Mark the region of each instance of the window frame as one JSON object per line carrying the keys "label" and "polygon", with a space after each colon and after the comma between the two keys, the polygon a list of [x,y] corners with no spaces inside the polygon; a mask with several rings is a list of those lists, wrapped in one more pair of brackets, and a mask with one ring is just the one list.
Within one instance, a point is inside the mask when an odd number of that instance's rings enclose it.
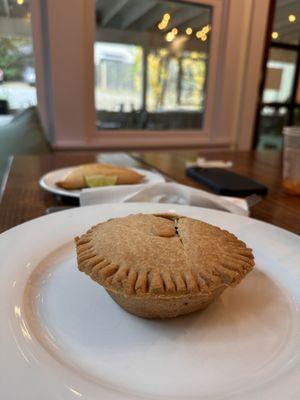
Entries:
{"label": "window frame", "polygon": [[[295,111],[300,108],[300,103],[297,99],[297,93],[300,80],[300,43],[296,45],[270,39],[271,35],[270,36],[266,38],[265,51],[265,62],[262,77],[262,83],[257,108],[253,139],[253,148],[256,149],[259,143],[260,133],[261,113],[263,108],[267,106],[276,110],[280,108],[285,108],[287,111],[286,126],[293,126],[295,121]],[[295,53],[296,56],[295,61],[295,70],[293,76],[293,81],[291,89],[291,97],[285,101],[267,102],[263,100],[264,91],[267,79],[268,59],[272,49],[277,49],[284,50]],[[269,23],[272,29],[273,24],[275,12],[276,1],[272,4],[273,8]],[[269,33],[273,30],[269,29]]]}
{"label": "window frame", "polygon": [[[191,2],[211,6],[212,8],[212,26],[217,28],[213,28],[211,35],[210,51],[209,56],[206,90],[207,89],[203,129],[187,130],[157,130],[153,131],[145,130],[106,130],[96,130],[92,137],[93,141],[106,140],[108,145],[111,143],[111,135],[123,141],[127,141],[129,146],[133,144],[130,139],[137,141],[142,145],[147,141],[153,145],[164,145],[168,146],[173,144],[175,140],[184,143],[190,142],[191,144],[212,142],[212,135],[214,119],[213,118],[214,100],[211,94],[215,92],[216,88],[216,81],[217,71],[216,64],[217,52],[220,46],[220,31],[221,21],[222,3],[218,0],[194,0]],[[101,134],[101,140],[99,137]],[[186,0],[181,1],[186,2]]]}
{"label": "window frame", "polygon": [[[95,0],[72,0],[72,13],[69,12],[70,3],[59,0],[32,0],[32,13],[37,79],[41,83],[37,85],[39,106],[44,125],[49,133],[54,148],[100,148],[104,149],[208,146],[215,147],[230,147],[250,148],[252,129],[251,121],[255,114],[256,98],[248,99],[247,94],[257,94],[262,56],[259,44],[263,28],[257,30],[257,23],[262,24],[267,18],[269,0],[248,0],[244,2],[237,0],[192,0],[192,2],[212,6],[212,26],[204,124],[203,129],[195,130],[150,131],[144,130],[132,130],[128,131],[96,129],[96,113],[94,101],[94,63],[93,50],[95,34],[95,24],[90,22],[95,20]],[[241,117],[247,120],[246,127],[240,135]],[[250,74],[254,82],[252,86],[247,85],[247,74]],[[248,51],[249,47],[254,41],[258,44],[257,49]]]}

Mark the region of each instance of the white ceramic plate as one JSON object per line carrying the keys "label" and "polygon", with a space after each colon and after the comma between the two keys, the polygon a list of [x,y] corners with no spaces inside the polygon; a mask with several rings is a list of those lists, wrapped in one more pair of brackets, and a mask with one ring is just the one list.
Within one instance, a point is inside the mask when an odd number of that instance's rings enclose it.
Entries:
{"label": "white ceramic plate", "polygon": [[[80,190],[66,190],[57,186],[56,182],[63,180],[65,177],[74,167],[67,167],[69,168],[64,168],[51,171],[41,177],[39,181],[40,186],[47,191],[59,195],[76,198],[80,198]],[[139,168],[135,168],[129,167],[133,170],[144,176],[142,183],[158,183],[165,182],[164,178],[161,174],[151,171]]]}
{"label": "white ceramic plate", "polygon": [[[8,231],[0,236],[0,358],[0,397],[7,400],[109,399],[113,400],[136,399],[215,399],[264,399],[281,400],[300,398],[300,238],[292,233],[252,219],[218,211],[185,206],[139,203],[128,204],[93,206],[69,210],[33,220]],[[204,311],[169,320],[145,320],[129,314],[121,309],[106,293],[104,289],[76,269],[73,238],[97,222],[135,212],[163,212],[170,211],[204,220],[230,230],[252,247],[256,257],[256,268],[238,287],[226,290],[219,300]]]}

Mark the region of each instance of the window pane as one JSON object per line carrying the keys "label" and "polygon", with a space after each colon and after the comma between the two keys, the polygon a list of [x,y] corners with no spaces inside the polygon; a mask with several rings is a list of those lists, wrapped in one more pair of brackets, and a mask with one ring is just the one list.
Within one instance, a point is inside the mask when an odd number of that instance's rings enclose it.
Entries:
{"label": "window pane", "polygon": [[112,3],[108,0],[98,0],[96,4],[97,29],[94,50],[95,74],[95,105],[97,113],[97,126],[101,129],[201,129],[205,108],[205,90],[208,67],[209,44],[211,33],[211,8],[194,3],[152,0],[116,0]]}
{"label": "window pane", "polygon": [[97,110],[104,110],[110,113],[115,112],[129,112],[133,109],[141,109],[141,83],[142,77],[141,73],[142,53],[141,47],[127,44],[114,44],[99,42],[94,44],[95,76],[95,102]]}
{"label": "window pane", "polygon": [[294,44],[299,44],[300,36],[300,4],[299,0],[277,0],[276,3],[275,13],[273,25],[273,31],[272,40],[285,43]]}
{"label": "window pane", "polygon": [[300,126],[300,107],[298,107],[294,109],[294,125],[296,126]]}
{"label": "window pane", "polygon": [[273,148],[280,149],[282,145],[282,132],[283,128],[286,124],[287,118],[287,108],[283,107],[278,108],[265,106],[261,111],[260,116],[259,129],[258,127],[259,140],[257,148],[262,149]]}
{"label": "window pane", "polygon": [[263,94],[263,102],[288,102],[291,98],[294,79],[295,70],[296,66],[297,52],[288,50],[284,50],[275,48],[271,48],[269,52],[269,56],[267,64],[267,72],[265,86]]}
{"label": "window pane", "polygon": [[35,83],[35,75],[33,51],[31,32],[29,5],[29,0],[18,0],[17,2],[3,1],[0,10],[0,16],[1,20],[0,29],[0,126],[10,121],[15,113],[37,103]]}

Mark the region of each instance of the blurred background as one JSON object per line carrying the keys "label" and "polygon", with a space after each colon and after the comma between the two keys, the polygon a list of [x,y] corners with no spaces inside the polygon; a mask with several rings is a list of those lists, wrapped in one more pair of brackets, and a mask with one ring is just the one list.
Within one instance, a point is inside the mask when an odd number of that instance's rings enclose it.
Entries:
{"label": "blurred background", "polygon": [[300,125],[300,0],[225,0],[221,1],[114,0],[34,1],[24,0],[0,0],[0,154],[4,155],[26,152],[34,153],[49,152],[54,148],[98,148],[102,149],[184,147],[200,146],[245,149],[282,148],[282,126]]}

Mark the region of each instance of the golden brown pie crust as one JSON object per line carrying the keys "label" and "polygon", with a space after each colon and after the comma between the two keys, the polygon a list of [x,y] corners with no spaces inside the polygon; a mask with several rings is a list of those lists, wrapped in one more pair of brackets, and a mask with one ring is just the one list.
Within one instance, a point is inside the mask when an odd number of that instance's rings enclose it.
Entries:
{"label": "golden brown pie crust", "polygon": [[172,317],[205,308],[229,286],[236,286],[254,266],[252,250],[230,233],[215,226],[187,217],[146,214],[137,214],[121,218],[116,218],[94,226],[86,234],[76,238],[77,257],[79,270],[84,272],[105,288],[115,301],[128,311],[139,316],[150,318]]}
{"label": "golden brown pie crust", "polygon": [[72,190],[79,189],[87,187],[85,176],[91,175],[116,176],[117,180],[116,184],[135,184],[141,182],[143,176],[130,168],[122,167],[110,164],[98,163],[94,163],[90,164],[85,164],[72,168],[63,181],[56,182],[56,185],[63,188],[67,190]]}

